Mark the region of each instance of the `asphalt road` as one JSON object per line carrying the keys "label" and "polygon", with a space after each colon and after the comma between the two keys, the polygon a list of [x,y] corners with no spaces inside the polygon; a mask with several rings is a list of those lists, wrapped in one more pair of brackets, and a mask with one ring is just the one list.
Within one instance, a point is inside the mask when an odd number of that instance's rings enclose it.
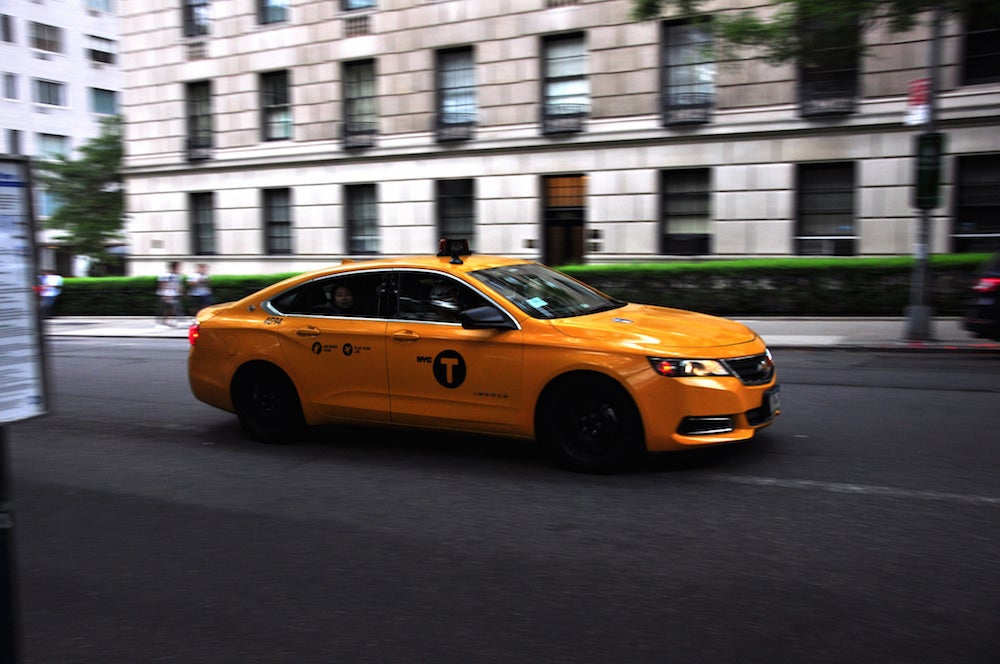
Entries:
{"label": "asphalt road", "polygon": [[186,388],[184,339],[53,339],[47,343],[54,402],[50,415],[7,426],[14,508],[20,639],[25,663],[266,662],[798,663],[833,662],[997,664],[1000,660],[1000,407],[1000,357],[945,354],[781,351],[776,354],[786,413],[752,444],[654,460],[638,472],[608,478],[556,470],[526,443],[360,430],[321,430],[303,444],[272,448],[243,440],[234,417],[197,403]]}

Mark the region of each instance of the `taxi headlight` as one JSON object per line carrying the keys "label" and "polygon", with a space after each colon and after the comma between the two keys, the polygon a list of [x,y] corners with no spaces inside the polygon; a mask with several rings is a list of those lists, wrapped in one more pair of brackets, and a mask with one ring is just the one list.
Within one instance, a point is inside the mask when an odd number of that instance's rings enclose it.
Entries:
{"label": "taxi headlight", "polygon": [[731,376],[731,372],[719,361],[707,359],[682,359],[650,357],[649,360],[654,371],[663,376],[672,377],[696,377],[719,376]]}

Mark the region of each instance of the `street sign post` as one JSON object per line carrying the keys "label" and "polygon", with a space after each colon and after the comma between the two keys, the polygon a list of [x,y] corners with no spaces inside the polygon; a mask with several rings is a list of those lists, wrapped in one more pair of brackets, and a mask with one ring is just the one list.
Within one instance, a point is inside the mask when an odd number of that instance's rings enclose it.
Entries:
{"label": "street sign post", "polygon": [[18,623],[17,589],[14,559],[14,517],[7,466],[7,424],[44,414],[47,406],[44,361],[37,297],[33,289],[37,276],[37,266],[30,163],[25,157],[0,155],[0,252],[4,253],[0,265],[0,349],[0,604],[0,662],[19,662],[20,639]]}

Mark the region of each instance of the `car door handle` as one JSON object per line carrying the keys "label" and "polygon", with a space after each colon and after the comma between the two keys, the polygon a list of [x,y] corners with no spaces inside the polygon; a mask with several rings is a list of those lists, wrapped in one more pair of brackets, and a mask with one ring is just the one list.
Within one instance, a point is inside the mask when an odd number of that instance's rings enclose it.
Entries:
{"label": "car door handle", "polygon": [[319,336],[321,332],[318,328],[310,326],[296,329],[296,334],[299,336],[310,337]]}
{"label": "car door handle", "polygon": [[403,330],[394,332],[392,336],[393,340],[400,342],[410,342],[419,340],[420,336],[418,333],[408,330]]}

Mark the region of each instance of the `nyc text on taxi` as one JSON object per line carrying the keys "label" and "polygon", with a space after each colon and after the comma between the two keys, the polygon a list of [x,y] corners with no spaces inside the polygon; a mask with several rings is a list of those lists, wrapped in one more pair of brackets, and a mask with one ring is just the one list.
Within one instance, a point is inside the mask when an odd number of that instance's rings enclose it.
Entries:
{"label": "nyc text on taxi", "polygon": [[470,253],[464,241],[443,240],[437,256],[385,258],[344,264],[280,281],[240,300],[203,308],[189,331],[188,381],[196,399],[237,415],[244,430],[255,440],[277,443],[294,440],[307,425],[361,424],[431,429],[537,439],[570,469],[591,472],[623,470],[648,452],[664,452],[747,440],[774,420],[781,408],[774,364],[764,341],[744,324],[688,311],[618,301],[539,262]]}

